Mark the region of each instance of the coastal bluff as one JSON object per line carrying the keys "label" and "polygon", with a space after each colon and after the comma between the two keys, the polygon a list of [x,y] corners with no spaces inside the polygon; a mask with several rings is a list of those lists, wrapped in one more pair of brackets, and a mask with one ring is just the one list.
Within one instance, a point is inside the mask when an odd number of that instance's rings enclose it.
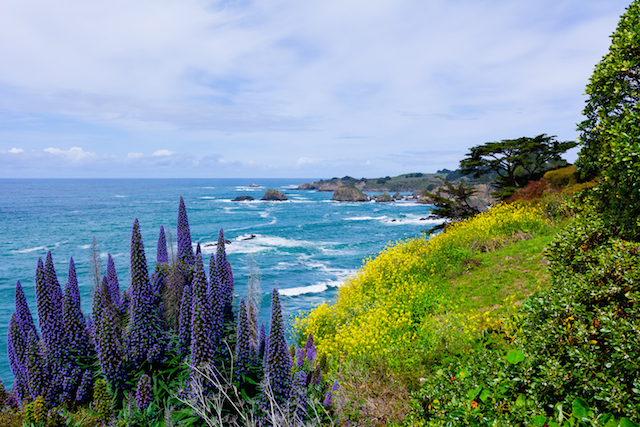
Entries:
{"label": "coastal bluff", "polygon": [[335,189],[331,200],[345,202],[364,202],[368,201],[368,196],[359,189],[355,187],[342,186]]}

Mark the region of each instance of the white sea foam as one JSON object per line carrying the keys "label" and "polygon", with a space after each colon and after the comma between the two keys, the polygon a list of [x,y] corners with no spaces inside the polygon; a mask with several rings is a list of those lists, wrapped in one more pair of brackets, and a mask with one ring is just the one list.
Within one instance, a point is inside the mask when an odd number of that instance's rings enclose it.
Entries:
{"label": "white sea foam", "polygon": [[[309,247],[314,245],[309,241],[288,239],[276,236],[268,236],[257,234],[245,234],[234,238],[229,245],[228,243],[225,247],[227,253],[231,253],[250,254],[267,251],[273,251],[279,248],[288,248]],[[201,245],[202,253],[207,254],[215,252],[216,247],[214,242],[206,242]]]}
{"label": "white sea foam", "polygon": [[113,197],[120,198],[126,198],[129,196],[123,195],[116,195]]}
{"label": "white sea foam", "polygon": [[320,293],[325,291],[331,287],[333,288],[342,286],[343,281],[331,280],[317,283],[312,285],[299,287],[290,288],[279,290],[280,295],[292,297],[307,294],[313,294]]}
{"label": "white sea foam", "polygon": [[387,219],[386,215],[382,216],[375,217],[371,216],[353,217],[349,217],[343,219],[345,220],[350,221],[358,221],[377,220],[382,220]]}
{"label": "white sea foam", "polygon": [[84,244],[86,245],[81,245],[77,247],[80,249],[85,249],[83,250],[90,249],[92,245],[90,244]]}
{"label": "white sea foam", "polygon": [[203,197],[199,197],[199,199],[209,200],[214,199],[216,199],[216,197],[210,196],[201,196]]}
{"label": "white sea foam", "polygon": [[197,187],[200,189],[214,189],[217,187]]}
{"label": "white sea foam", "polygon": [[18,250],[10,251],[13,253],[29,253],[39,251],[49,250],[55,248],[56,248],[68,242],[68,240],[66,241],[58,242],[53,245],[40,246],[31,248],[29,248]]}

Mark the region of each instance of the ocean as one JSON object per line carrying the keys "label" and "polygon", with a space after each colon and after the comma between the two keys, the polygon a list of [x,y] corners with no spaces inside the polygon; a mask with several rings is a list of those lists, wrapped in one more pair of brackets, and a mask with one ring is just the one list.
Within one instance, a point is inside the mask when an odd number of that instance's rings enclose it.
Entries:
{"label": "ocean", "polygon": [[[121,288],[127,288],[129,281],[129,242],[134,218],[139,220],[150,272],[154,269],[158,234],[161,225],[171,233],[175,251],[175,235],[179,197],[185,200],[193,243],[200,242],[207,270],[209,256],[215,249],[218,232],[222,228],[227,239],[226,252],[233,269],[236,299],[244,296],[251,271],[259,274],[263,299],[260,310],[260,321],[267,322],[269,317],[269,294],[274,287],[280,291],[285,318],[290,318],[323,302],[333,300],[345,278],[356,273],[365,258],[376,254],[391,242],[415,236],[438,222],[427,218],[431,207],[411,202],[377,203],[348,203],[331,201],[332,193],[296,189],[298,185],[316,179],[0,179],[0,377],[8,389],[13,382],[6,351],[7,328],[14,306],[15,283],[19,280],[23,287],[32,313],[37,322],[34,282],[37,260],[51,251],[59,281],[64,288],[71,256],[76,264],[83,311],[89,316],[93,286],[89,271],[92,242],[96,239],[103,269],[108,253],[113,256]],[[278,202],[259,201],[266,189],[279,189],[290,201]],[[245,195],[255,197],[254,201],[232,202],[233,198]]]}

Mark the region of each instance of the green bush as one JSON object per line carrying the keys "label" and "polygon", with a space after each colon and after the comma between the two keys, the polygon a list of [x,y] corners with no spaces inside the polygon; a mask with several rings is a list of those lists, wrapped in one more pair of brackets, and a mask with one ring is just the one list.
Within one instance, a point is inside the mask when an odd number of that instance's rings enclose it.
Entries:
{"label": "green bush", "polygon": [[492,334],[479,344],[471,356],[454,356],[426,380],[421,390],[415,394],[414,413],[431,425],[457,425],[456,420],[468,425],[562,425],[569,418],[572,425],[582,422],[588,425],[627,426],[640,422],[640,260],[640,245],[611,237],[598,216],[583,213],[578,219],[558,235],[547,251],[553,286],[534,295],[525,303],[514,328],[503,335]]}

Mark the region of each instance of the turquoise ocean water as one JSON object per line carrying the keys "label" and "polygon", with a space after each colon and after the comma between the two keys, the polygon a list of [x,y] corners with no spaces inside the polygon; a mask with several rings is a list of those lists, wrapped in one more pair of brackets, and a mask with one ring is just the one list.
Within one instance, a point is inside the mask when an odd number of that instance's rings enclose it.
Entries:
{"label": "turquoise ocean water", "polygon": [[[332,192],[296,191],[298,184],[315,179],[69,179],[51,180],[31,179],[17,180],[5,179],[0,182],[0,377],[9,389],[13,381],[6,354],[6,339],[9,320],[14,310],[15,282],[20,279],[33,315],[37,319],[34,285],[36,262],[51,250],[59,281],[64,287],[70,256],[76,264],[84,314],[90,314],[92,287],[89,271],[90,245],[96,237],[104,269],[108,253],[114,258],[121,288],[127,288],[129,280],[129,239],[134,218],[139,219],[150,271],[154,267],[159,226],[170,229],[175,248],[175,231],[179,198],[184,196],[194,244],[199,241],[207,260],[213,250],[219,229],[223,228],[227,240],[226,251],[234,272],[236,297],[244,296],[250,273],[250,258],[260,274],[263,299],[260,314],[261,321],[268,321],[269,305],[268,294],[275,286],[281,291],[284,316],[292,316],[324,301],[334,299],[338,288],[346,277],[355,273],[366,257],[376,254],[390,242],[414,236],[435,224],[424,218],[430,214],[430,207],[409,202],[381,203],[343,203],[331,201]],[[291,200],[285,202],[231,202],[234,197],[245,195],[260,199],[266,189],[279,189]]]}

